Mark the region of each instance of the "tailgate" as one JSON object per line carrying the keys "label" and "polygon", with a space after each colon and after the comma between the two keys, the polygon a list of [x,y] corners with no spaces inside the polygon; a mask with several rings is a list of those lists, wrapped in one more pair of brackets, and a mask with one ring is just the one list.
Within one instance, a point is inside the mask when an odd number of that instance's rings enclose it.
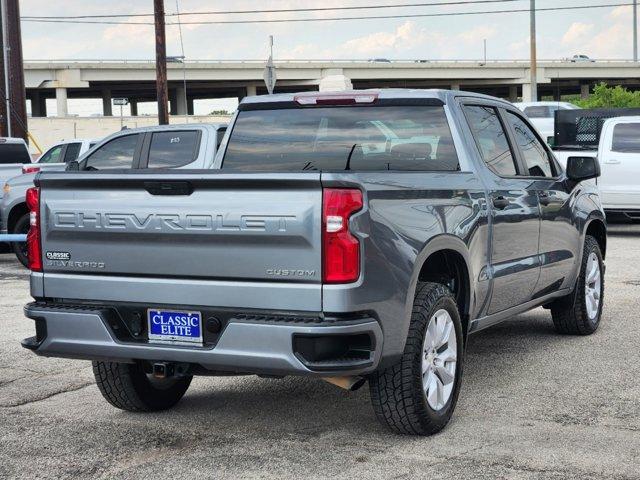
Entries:
{"label": "tailgate", "polygon": [[66,293],[67,298],[109,298],[109,292],[87,291],[81,284],[83,276],[104,277],[115,288],[125,285],[118,278],[148,278],[147,287],[157,280],[184,288],[180,280],[224,283],[227,287],[238,282],[253,282],[316,285],[320,302],[321,262],[321,219],[322,195],[319,173],[288,174],[160,173],[135,172],[119,173],[65,173],[45,173],[40,176],[43,262],[45,296],[58,295],[60,284],[76,291]]}

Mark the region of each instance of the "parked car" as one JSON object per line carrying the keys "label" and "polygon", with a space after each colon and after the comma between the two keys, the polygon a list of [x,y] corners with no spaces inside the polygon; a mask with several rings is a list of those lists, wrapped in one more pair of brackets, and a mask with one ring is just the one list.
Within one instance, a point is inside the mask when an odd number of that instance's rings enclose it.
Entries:
{"label": "parked car", "polygon": [[[177,168],[193,169],[202,168],[210,168],[218,146],[226,129],[226,124],[187,124],[144,127],[119,131],[98,142],[93,148],[79,159],[76,165],[79,170],[103,170],[131,168],[136,169]],[[26,202],[26,190],[34,185],[35,172],[10,179],[4,186],[4,195],[0,204],[0,233],[27,233],[29,226],[29,213]],[[60,144],[46,152],[38,163],[30,166],[37,167],[48,165],[62,165],[49,161],[61,159],[73,165],[74,160],[67,160],[67,155],[74,142]],[[28,262],[26,242],[15,242],[11,246],[20,262],[27,266]],[[91,141],[84,141],[82,147],[91,145]]]}
{"label": "parked car", "polygon": [[566,102],[537,101],[539,102],[526,102],[514,103],[515,106],[526,114],[546,142],[551,143],[554,136],[554,115],[557,110],[569,110],[580,109],[576,105]]}
{"label": "parked car", "polygon": [[565,165],[570,157],[580,156],[596,158],[600,165],[601,175],[597,180],[597,185],[599,189],[604,209],[608,216],[623,217],[634,220],[640,220],[640,116],[628,116],[605,119],[599,135],[599,143],[593,149],[560,149],[555,152],[556,156],[561,163]]}
{"label": "parked car", "polygon": [[[37,332],[22,345],[39,355],[92,360],[98,388],[109,403],[127,411],[147,411],[171,408],[184,395],[194,375],[258,374],[273,377],[296,375],[319,377],[351,390],[368,381],[374,410],[381,423],[400,433],[425,435],[439,431],[448,423],[458,399],[467,335],[539,306],[548,307],[558,332],[585,335],[597,330],[602,309],[606,227],[596,187],[583,181],[598,176],[597,162],[588,158],[570,158],[566,174],[525,116],[509,102],[478,94],[436,90],[370,90],[353,92],[285,94],[244,98],[210,171],[43,172],[27,195],[34,222],[29,234],[32,303],[25,307],[27,317],[34,319]],[[360,148],[372,141],[371,126],[396,135],[378,140],[384,148]]]}
{"label": "parked car", "polygon": [[21,138],[2,137],[0,140],[0,184],[4,184],[5,181],[13,177],[22,173],[23,166],[28,165],[32,163],[32,159],[25,141]]}

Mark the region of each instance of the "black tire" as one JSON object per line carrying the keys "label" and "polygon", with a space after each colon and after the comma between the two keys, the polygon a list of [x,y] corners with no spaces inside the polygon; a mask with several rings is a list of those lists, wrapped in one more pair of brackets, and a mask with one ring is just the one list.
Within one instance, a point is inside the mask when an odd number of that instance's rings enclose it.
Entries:
{"label": "black tire", "polygon": [[[413,311],[404,353],[397,363],[370,376],[369,381],[371,399],[375,413],[379,421],[397,433],[416,435],[431,435],[443,429],[449,421],[456,405],[460,387],[464,354],[462,325],[458,309],[451,291],[442,284],[420,282],[416,289]],[[453,388],[447,401],[441,409],[435,411],[428,403],[423,385],[422,374],[423,346],[426,330],[433,315],[441,309],[447,310],[452,320],[455,330],[457,355]]]}
{"label": "black tire", "polygon": [[109,362],[93,362],[93,370],[97,385],[104,398],[113,406],[120,409],[133,412],[148,412],[169,409],[178,403],[188,389],[192,379],[192,376],[173,377],[165,379],[155,379],[146,374],[141,363],[130,364]]}
{"label": "black tire", "polygon": [[[601,250],[598,243],[594,237],[586,235],[581,267],[574,291],[565,297],[557,300],[551,305],[551,313],[556,330],[560,333],[574,335],[589,335],[595,332],[599,326],[604,300],[604,267]],[[589,257],[592,253],[596,255],[600,270],[600,295],[597,313],[594,318],[590,318],[587,310],[585,289],[587,264]]]}
{"label": "black tire", "polygon": [[[26,242],[14,242],[10,244],[15,255],[22,265],[28,268],[28,259]],[[29,212],[20,217],[16,223],[13,229],[12,234],[27,234],[29,230],[30,226],[30,217]]]}

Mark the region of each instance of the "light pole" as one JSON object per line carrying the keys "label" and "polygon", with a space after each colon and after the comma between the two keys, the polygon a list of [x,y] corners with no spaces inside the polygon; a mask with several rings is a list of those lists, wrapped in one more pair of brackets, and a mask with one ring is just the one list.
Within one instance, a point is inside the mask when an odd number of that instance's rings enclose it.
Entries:
{"label": "light pole", "polygon": [[633,58],[634,62],[638,62],[638,35],[637,4],[637,0],[634,0],[633,3]]}
{"label": "light pole", "polygon": [[9,47],[7,30],[8,26],[7,17],[7,7],[6,0],[1,0],[0,5],[1,10],[0,13],[2,24],[3,67],[4,69],[4,85],[6,108],[6,130],[8,138],[12,136],[11,125],[11,117],[10,94],[8,56]]}
{"label": "light pole", "polygon": [[536,35],[535,0],[530,0],[530,78],[531,100],[534,102],[538,100],[537,89],[537,63],[536,40]]}

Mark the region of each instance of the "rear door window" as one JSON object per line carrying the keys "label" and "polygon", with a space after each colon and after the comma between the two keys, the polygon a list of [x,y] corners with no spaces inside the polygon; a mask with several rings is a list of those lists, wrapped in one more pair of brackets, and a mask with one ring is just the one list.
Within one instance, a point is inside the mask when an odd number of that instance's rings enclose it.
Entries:
{"label": "rear door window", "polygon": [[140,135],[138,134],[131,134],[118,137],[104,144],[92,153],[85,162],[84,169],[93,170],[120,169],[125,169],[132,168],[136,150]]}
{"label": "rear door window", "polygon": [[515,176],[517,173],[514,157],[510,148],[506,132],[501,122],[497,111],[494,107],[484,106],[465,106],[464,108],[468,121],[470,127],[483,160],[489,169],[499,176]]}
{"label": "rear door window", "polygon": [[613,132],[612,151],[623,153],[640,153],[640,123],[622,123],[615,126]]}
{"label": "rear door window", "polygon": [[512,112],[506,112],[507,119],[513,130],[515,141],[519,148],[527,170],[528,175],[539,177],[554,177],[554,170],[552,166],[548,152],[530,127],[526,124],[524,120]]}
{"label": "rear door window", "polygon": [[442,106],[351,106],[347,107],[319,107],[240,111],[233,127],[225,153],[222,166],[223,170],[252,172],[263,171],[309,171],[332,170],[378,171],[389,170],[440,171],[459,171],[458,158],[444,110]]}
{"label": "rear door window", "polygon": [[0,143],[0,164],[22,164],[31,163],[31,157],[25,145],[21,143]]}
{"label": "rear door window", "polygon": [[197,157],[200,144],[200,132],[195,130],[190,131],[181,131],[159,132],[152,133],[148,159],[148,168],[168,168],[182,166],[193,162]]}
{"label": "rear door window", "polygon": [[78,142],[67,144],[67,148],[65,152],[64,158],[64,162],[67,163],[75,160],[78,158],[82,144]]}
{"label": "rear door window", "polygon": [[62,163],[62,158],[61,158],[64,147],[64,145],[57,145],[48,150],[38,161],[38,163]]}

